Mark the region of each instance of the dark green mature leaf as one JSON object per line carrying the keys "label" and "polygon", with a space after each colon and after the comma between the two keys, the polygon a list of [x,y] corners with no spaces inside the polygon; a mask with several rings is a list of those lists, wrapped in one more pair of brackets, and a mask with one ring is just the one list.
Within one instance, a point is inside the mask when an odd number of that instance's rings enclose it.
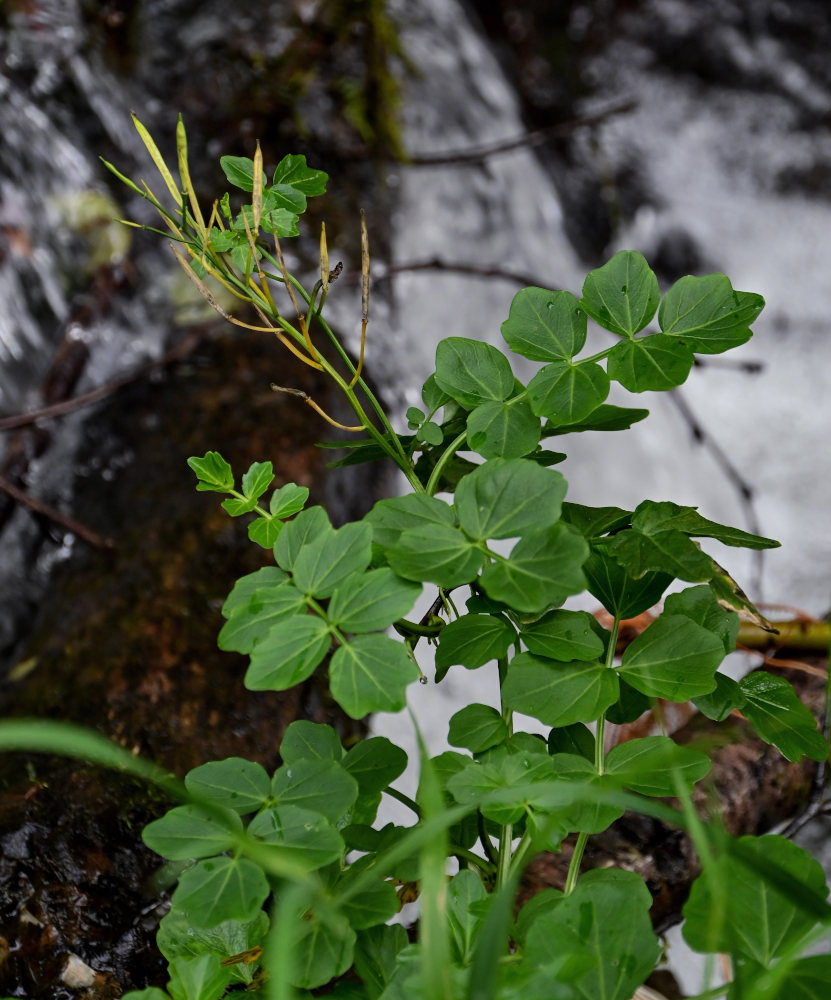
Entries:
{"label": "dark green mature leaf", "polygon": [[739,687],[746,700],[741,710],[761,738],[777,747],[788,760],[797,761],[804,755],[816,760],[826,760],[829,750],[827,741],[817,729],[815,720],[811,712],[797,697],[792,687],[785,679],[763,671],[754,671],[739,682]]}
{"label": "dark green mature leaf", "polygon": [[735,651],[740,622],[736,612],[725,610],[718,602],[710,587],[702,584],[668,596],[664,603],[664,612],[671,615],[684,615],[720,637],[724,645],[725,654]]}
{"label": "dark green mature leaf", "polygon": [[354,958],[356,970],[366,990],[369,1000],[376,1000],[383,992],[392,975],[397,954],[410,943],[406,931],[400,924],[371,927],[358,932]]}
{"label": "dark green mature leaf", "polygon": [[406,687],[419,677],[419,669],[408,654],[404,644],[379,634],[359,635],[334,653],[330,666],[330,684],[333,697],[350,717],[358,719],[375,712],[399,712],[406,703]]}
{"label": "dark green mature leaf", "polygon": [[717,672],[715,676],[716,682],[716,687],[714,691],[696,697],[691,700],[699,710],[710,719],[720,722],[727,718],[734,709],[740,709],[744,706],[746,699],[737,682],[722,673]]}
{"label": "dark green mature leaf", "polygon": [[220,956],[208,953],[194,956],[180,956],[169,963],[168,974],[170,978],[167,989],[172,1000],[219,1000],[225,992],[232,979],[232,973],[230,969],[222,967],[220,963]]}
{"label": "dark green mature leaf", "polygon": [[445,675],[450,666],[459,664],[471,669],[476,669],[491,661],[505,656],[512,643],[516,640],[516,631],[506,618],[500,615],[484,614],[467,614],[451,622],[442,629],[436,654],[437,674]]}
{"label": "dark green mature leaf", "polygon": [[[831,955],[825,954],[800,959],[790,965],[786,976],[775,993],[765,992],[763,1000],[827,1000],[829,984],[831,980]],[[740,1000],[740,994],[729,995],[729,1000]]]}
{"label": "dark green mature leaf", "polygon": [[253,192],[253,160],[250,158],[226,155],[220,158],[220,164],[229,182],[245,191]]}
{"label": "dark green mature leaf", "polygon": [[623,619],[637,616],[657,603],[673,578],[670,574],[662,572],[652,572],[635,579],[612,555],[598,547],[592,547],[590,554],[583,566],[589,592],[598,599],[609,613]]}
{"label": "dark green mature leaf", "polygon": [[528,383],[528,396],[533,412],[539,416],[548,418],[551,423],[545,426],[575,424],[585,419],[603,403],[609,392],[609,378],[604,370],[594,362],[587,361],[575,364],[570,361],[559,361],[545,366]]}
{"label": "dark green mature leaf", "polygon": [[327,613],[330,622],[346,632],[361,633],[385,629],[398,619],[404,617],[411,609],[421,590],[420,586],[397,577],[391,569],[385,567],[369,571],[360,576],[351,579],[334,591]]}
{"label": "dark green mature leaf", "polygon": [[[272,183],[276,185],[289,185],[308,197],[321,195],[325,192],[328,175],[324,171],[313,169],[307,166],[305,154],[287,154],[278,164],[274,173]],[[253,190],[253,177],[252,186],[246,190]]]}
{"label": "dark green mature leaf", "polygon": [[686,701],[693,697],[713,690],[716,685],[714,674],[724,657],[724,647],[721,638],[684,616],[662,614],[625,649],[619,670],[620,675],[633,687],[645,694],[678,702]]}
{"label": "dark green mature leaf", "polygon": [[345,845],[341,836],[319,809],[304,808],[293,804],[281,804],[264,809],[256,815],[249,825],[248,832],[270,844],[279,845],[291,861],[311,871],[342,859],[345,852]]}
{"label": "dark green mature leaf", "polygon": [[423,384],[421,394],[423,402],[429,413],[433,413],[441,407],[453,400],[450,395],[440,388],[435,378],[435,374],[431,374]]}
{"label": "dark green mature leaf", "polygon": [[330,647],[331,639],[327,624],[320,617],[309,615],[295,615],[274,625],[265,638],[258,642],[252,652],[250,665],[245,676],[245,686],[250,690],[286,690],[310,676],[323,659]]}
{"label": "dark green mature leaf", "polygon": [[620,693],[617,702],[606,711],[606,720],[616,725],[623,725],[634,721],[652,708],[652,701],[648,696],[630,686],[623,677],[619,677]]}
{"label": "dark green mature leaf", "polygon": [[679,337],[697,353],[717,354],[744,343],[751,338],[750,324],[754,322],[764,306],[764,299],[757,294],[734,291],[728,278],[721,273],[702,276],[685,276],[678,280],[665,294],[658,313],[659,325],[664,332]]}
{"label": "dark green mature leaf", "polygon": [[470,537],[479,540],[516,537],[531,531],[553,525],[560,517],[562,500],[567,488],[566,480],[558,471],[545,468],[525,459],[508,459],[494,458],[484,463],[460,482],[455,495],[455,506],[461,526]]}
{"label": "dark green mature leaf", "polygon": [[342,766],[357,780],[361,795],[367,795],[382,792],[406,769],[408,759],[405,751],[384,737],[373,737],[362,740],[349,750],[342,761]]}
{"label": "dark green mature leaf", "polygon": [[508,734],[507,726],[500,713],[494,707],[473,703],[456,712],[450,719],[448,741],[453,746],[466,748],[473,753],[479,753],[504,742]]}
{"label": "dark green mature leaf", "polygon": [[546,913],[538,913],[527,931],[526,961],[543,963],[551,958],[551,941],[557,941],[559,950],[580,953],[586,951],[595,959],[591,968],[575,981],[576,995],[581,1000],[629,1000],[653,969],[661,953],[661,948],[652,928],[649,912],[652,899],[642,879],[634,873],[616,869],[599,869],[583,873],[571,894],[560,900]]}
{"label": "dark green mature leaf", "polygon": [[622,336],[631,337],[646,326],[655,314],[660,298],[657,279],[642,255],[636,251],[622,251],[614,255],[604,266],[590,272],[583,285],[583,297],[579,304],[591,317],[603,327]]}
{"label": "dark green mature leaf", "polygon": [[513,351],[531,360],[542,361],[552,361],[571,358],[579,352],[585,344],[587,333],[587,317],[576,298],[569,291],[550,291],[536,287],[526,287],[517,292],[512,301],[508,318],[501,326],[502,335]]}
{"label": "dark green mature leaf", "polygon": [[474,580],[485,559],[485,554],[457,528],[444,525],[433,525],[404,531],[387,554],[392,569],[400,576],[411,580],[432,582],[441,587],[451,589]]}
{"label": "dark green mature leaf", "polygon": [[344,973],[352,963],[356,933],[350,926],[346,916],[332,909],[321,913],[313,909],[307,909],[292,922],[293,933],[292,952],[295,963],[294,967],[293,984],[301,988],[312,989],[322,986]]}
{"label": "dark green mature leaf", "polygon": [[236,603],[232,613],[219,633],[218,644],[220,649],[246,654],[251,653],[257,643],[266,637],[272,628],[279,623],[297,615],[305,606],[305,598],[289,580],[274,586],[267,586],[256,590],[246,603]]}
{"label": "dark green mature leaf", "polygon": [[231,592],[225,601],[221,610],[222,616],[229,619],[237,607],[247,604],[256,591],[268,587],[270,588],[288,580],[288,575],[277,566],[266,566],[237,580]]}
{"label": "dark green mature leaf", "polygon": [[570,502],[564,502],[562,506],[562,519],[573,526],[588,540],[613,532],[617,531],[631,523],[632,512],[616,507],[590,507]]}
{"label": "dark green mature leaf", "polygon": [[563,663],[535,656],[529,653],[520,653],[511,661],[506,678],[502,686],[502,698],[505,705],[552,726],[565,726],[578,722],[595,721],[618,698],[618,679],[616,673],[597,661],[590,662],[578,661]]}
{"label": "dark green mature leaf", "polygon": [[297,760],[279,767],[273,776],[271,793],[278,806],[293,806],[321,814],[333,823],[343,818],[357,798],[359,790],[356,779],[344,769],[341,762],[328,759],[315,758]]}
{"label": "dark green mature leaf", "polygon": [[698,547],[696,543],[681,531],[674,529],[647,534],[632,528],[617,533],[608,545],[608,552],[623,565],[633,577],[640,578],[649,571],[667,573],[682,580],[696,582],[709,580],[714,573],[712,559]]}
{"label": "dark green mature leaf", "polygon": [[185,776],[185,786],[192,794],[211,801],[218,805],[243,815],[259,809],[269,795],[271,782],[266,770],[259,763],[238,757],[231,757],[223,760],[208,762],[193,769]]}
{"label": "dark green mature leaf", "polygon": [[340,585],[367,568],[371,557],[372,530],[369,524],[353,522],[334,531],[308,540],[295,558],[293,567],[294,583],[303,593],[320,598],[330,597]]}
{"label": "dark green mature leaf", "polygon": [[321,506],[313,506],[302,511],[291,521],[285,525],[274,548],[274,555],[280,567],[287,571],[292,571],[297,557],[306,544],[316,539],[328,538],[334,531],[328,516]]}
{"label": "dark green mature leaf", "polygon": [[562,661],[580,660],[585,661],[596,660],[604,655],[604,643],[594,630],[593,617],[586,612],[557,610],[551,612],[534,622],[523,627],[520,634],[523,641],[531,653]]}
{"label": "dark green mature leaf", "polygon": [[593,763],[595,756],[595,736],[584,723],[575,723],[567,726],[551,728],[546,745],[550,754],[574,754],[582,756],[588,761]]}
{"label": "dark green mature leaf", "polygon": [[405,496],[378,501],[364,519],[372,527],[373,541],[384,549],[392,548],[397,542],[404,531],[429,526],[451,527],[456,523],[452,508],[445,502],[422,493],[412,493]]}
{"label": "dark green mature leaf", "polygon": [[[507,753],[503,750],[502,754],[497,753],[484,763],[470,762],[446,781],[446,788],[460,804],[478,804],[484,816],[499,824],[516,823],[523,815],[527,806],[532,804],[554,777],[554,769],[551,758],[544,754]],[[497,790],[503,791],[503,797],[497,803],[482,803],[487,794]]]}
{"label": "dark green mature leaf", "polygon": [[197,928],[211,928],[224,921],[232,919],[247,921],[254,919],[271,890],[265,875],[259,866],[244,858],[223,856],[202,861],[182,874],[172,898],[173,904],[184,910],[193,926]]}
{"label": "dark green mature leaf", "polygon": [[590,550],[584,539],[565,524],[556,524],[550,528],[524,535],[514,547],[509,558],[487,566],[481,577],[482,586],[491,598],[505,603],[518,611],[539,612],[562,603],[569,596],[585,589],[586,579],[581,568]]}
{"label": "dark green mature leaf", "polygon": [[194,456],[187,459],[187,463],[197,476],[197,491],[229,492],[234,489],[234,476],[230,465],[218,452],[208,451],[203,458]]}
{"label": "dark green mature leaf", "polygon": [[615,345],[608,357],[607,369],[609,378],[616,380],[630,392],[638,393],[650,390],[662,391],[679,386],[686,380],[694,362],[693,351],[679,340],[663,334],[654,334],[633,340],[628,340]]}
{"label": "dark green mature leaf", "polygon": [[753,534],[709,520],[700,515],[695,507],[681,506],[668,501],[658,502],[646,500],[639,505],[632,514],[632,526],[646,535],[655,535],[667,530],[677,530],[694,537],[707,537],[712,538],[726,545],[754,549],[762,549],[778,547],[780,543],[775,540]]}
{"label": "dark green mature leaf", "polygon": [[686,795],[691,792],[696,782],[706,775],[713,764],[707,756],[688,747],[679,745],[667,736],[652,736],[644,738],[629,740],[612,748],[606,756],[605,767],[606,772],[616,777],[623,786],[641,794],[656,796],[676,796],[682,790]]}
{"label": "dark green mature leaf", "polygon": [[635,423],[644,419],[649,415],[649,411],[645,409],[621,407],[609,404],[602,404],[587,417],[577,423],[560,426],[546,423],[543,429],[542,438],[576,432],[595,431],[619,431],[628,429]]}
{"label": "dark green mature leaf", "polygon": [[[469,447],[486,458],[520,458],[535,450],[539,443],[541,427],[539,417],[535,416],[529,403],[523,399],[486,402],[476,407],[470,414],[467,421],[467,439]],[[437,443],[442,440],[441,434]]]}
{"label": "dark green mature leaf", "polygon": [[160,818],[147,825],[143,830],[142,839],[151,850],[171,860],[187,860],[193,858],[203,858],[218,854],[232,847],[235,841],[235,834],[242,831],[242,824],[238,814],[229,810],[220,818],[194,805],[176,806]]}
{"label": "dark green mature leaf", "polygon": [[[399,898],[393,882],[383,880],[379,874],[372,881],[365,883],[363,887],[340,904],[339,909],[348,919],[351,926],[357,931],[384,924],[400,910]],[[350,891],[355,882],[361,878],[366,868],[373,863],[373,859],[366,857],[353,862],[345,869],[334,888],[334,896]]]}
{"label": "dark green mature leaf", "polygon": [[280,756],[284,764],[291,764],[299,760],[318,759],[340,762],[344,755],[339,736],[331,726],[300,719],[293,722],[287,727],[279,746]]}
{"label": "dark green mature leaf", "polygon": [[442,340],[437,347],[435,381],[440,388],[467,409],[471,409],[484,402],[506,400],[514,390],[514,378],[508,359],[496,348],[484,342],[460,337],[450,337]]}
{"label": "dark green mature leaf", "polygon": [[[741,856],[732,853],[718,857],[712,870],[706,870],[694,883],[684,910],[683,936],[691,947],[700,951],[721,951],[742,956],[767,966],[814,924],[814,916],[799,906],[799,901],[788,896],[761,875],[760,870],[743,863]],[[738,843],[747,854],[757,860],[759,869],[774,867],[798,880],[808,894],[825,900],[828,892],[822,867],[805,849],[778,835],[768,835],[761,837],[741,837]]]}

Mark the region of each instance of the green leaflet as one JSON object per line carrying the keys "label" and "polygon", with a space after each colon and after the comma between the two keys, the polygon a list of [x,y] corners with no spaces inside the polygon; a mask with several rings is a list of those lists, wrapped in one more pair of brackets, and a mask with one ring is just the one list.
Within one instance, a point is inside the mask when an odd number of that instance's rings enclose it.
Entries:
{"label": "green leaflet", "polygon": [[446,588],[452,588],[469,582],[474,579],[485,560],[485,554],[461,531],[453,526],[435,525],[410,529],[403,532],[394,546],[386,552],[391,567],[399,576],[416,581],[428,581]]}
{"label": "green leaflet", "polygon": [[292,567],[294,583],[303,593],[320,598],[330,597],[337,588],[351,577],[367,568],[370,562],[372,533],[370,525],[362,523],[352,523],[333,531],[306,540],[296,557]]}
{"label": "green leaflet", "polygon": [[203,458],[191,457],[187,460],[188,464],[197,476],[198,481],[196,488],[199,491],[227,492],[234,489],[234,479],[231,467],[218,452],[208,451]]}
{"label": "green leaflet", "polygon": [[671,615],[679,614],[684,615],[721,638],[725,653],[730,653],[735,649],[739,628],[739,617],[735,612],[726,610],[720,605],[709,586],[701,585],[668,596],[664,603],[664,612]]}
{"label": "green leaflet", "polygon": [[599,546],[592,546],[589,556],[583,564],[583,571],[586,577],[588,590],[598,600],[609,613],[622,619],[634,617],[656,604],[673,579],[667,572],[646,572],[638,579],[631,573],[612,555]]}
{"label": "green leaflet", "polygon": [[209,762],[193,769],[185,776],[185,786],[193,795],[208,799],[217,805],[243,815],[254,811],[263,805],[270,792],[271,781],[266,771],[260,764],[238,757],[231,757],[224,760]]}
{"label": "green leaflet", "polygon": [[289,576],[277,566],[266,566],[237,580],[231,592],[222,607],[222,614],[226,619],[232,616],[235,609],[248,602],[257,590],[275,586],[287,580]]}
{"label": "green leaflet", "polygon": [[458,711],[450,720],[448,740],[451,746],[463,747],[474,753],[479,753],[503,742],[508,735],[507,727],[500,713],[492,707],[480,704],[471,704]]}
{"label": "green leaflet", "polygon": [[173,1000],[220,1000],[232,979],[232,971],[221,966],[219,956],[214,954],[200,954],[202,955],[175,958],[170,963],[168,971],[170,978],[167,989]]}
{"label": "green leaflet", "polygon": [[553,525],[560,517],[562,500],[566,490],[566,481],[558,471],[545,468],[527,460],[492,458],[464,478],[457,488],[455,498],[456,511],[462,529],[472,538],[478,540],[510,538]]}
{"label": "green leaflet", "polygon": [[504,338],[513,351],[531,360],[542,361],[567,360],[579,353],[585,343],[587,334],[587,317],[574,295],[566,291],[551,291],[534,287],[528,287],[518,291],[511,304],[508,319],[502,324],[501,331]]}
{"label": "green leaflet", "polygon": [[412,607],[421,590],[418,585],[398,577],[388,568],[371,570],[356,578],[352,578],[334,591],[327,614],[330,623],[344,631],[353,633],[377,631],[386,628],[399,618],[405,617]]}
{"label": "green leaflet", "polygon": [[533,413],[549,419],[548,430],[551,426],[575,424],[585,419],[601,405],[608,395],[610,384],[608,374],[595,362],[585,362],[574,364],[568,360],[547,365],[532,378],[528,385],[528,396]]}
{"label": "green leaflet", "polygon": [[653,736],[640,739],[633,739],[612,748],[606,756],[605,771],[617,778],[623,786],[641,794],[657,796],[674,796],[682,793],[689,794],[696,782],[706,775],[712,766],[709,757],[688,747],[679,745],[666,736]]}
{"label": "green leaflet", "polygon": [[406,687],[419,677],[419,669],[408,654],[404,644],[379,634],[359,635],[339,648],[332,657],[330,668],[330,684],[333,697],[350,717],[357,719],[374,712],[393,712],[402,710],[406,701]]}
{"label": "green leaflet", "polygon": [[720,638],[685,616],[663,614],[626,648],[619,669],[620,675],[632,686],[646,695],[681,702],[713,690],[716,685],[714,674],[724,657],[724,645]]}
{"label": "green leaflet", "polygon": [[505,656],[516,637],[516,632],[507,619],[499,615],[485,614],[467,614],[447,624],[441,631],[436,657],[437,674],[445,675],[450,666],[459,664],[471,669],[476,669],[495,659]]}
{"label": "green leaflet", "polygon": [[716,687],[712,692],[694,697],[692,701],[701,712],[709,718],[719,722],[727,718],[734,709],[740,709],[744,706],[746,699],[737,682],[725,675],[717,672],[715,676]]}
{"label": "green leaflet", "polygon": [[666,390],[681,385],[689,375],[694,359],[692,350],[681,341],[663,334],[653,334],[641,338],[622,341],[613,348],[608,357],[607,369],[608,377],[617,381],[631,392],[638,393],[650,390]]}
{"label": "green leaflet", "polygon": [[282,761],[287,764],[306,759],[318,759],[340,761],[344,755],[339,736],[331,726],[300,719],[293,722],[287,727],[279,748]]}
{"label": "green leaflet", "polygon": [[164,857],[175,860],[210,857],[233,847],[237,835],[242,829],[242,824],[236,812],[228,811],[220,818],[194,805],[176,806],[159,819],[152,822],[145,827],[142,836],[145,843],[149,848]]}
{"label": "green leaflet", "polygon": [[282,582],[275,586],[268,586],[258,589],[244,602],[234,602],[230,616],[219,633],[218,644],[220,649],[248,654],[252,652],[257,643],[266,637],[274,626],[299,614],[305,607],[305,598],[291,582]]}
{"label": "green leaflet", "polygon": [[364,519],[372,528],[373,542],[383,549],[392,548],[398,541],[404,531],[430,526],[451,527],[456,523],[452,508],[445,502],[421,493],[412,493],[401,497],[378,501]]}
{"label": "green leaflet", "polygon": [[618,679],[616,673],[597,661],[590,662],[576,661],[564,663],[539,657],[529,653],[519,653],[510,663],[507,677],[502,687],[503,702],[513,709],[538,719],[545,724],[557,727],[596,720],[618,697]]}
{"label": "green leaflet", "polygon": [[313,506],[302,511],[291,521],[285,525],[274,548],[274,555],[280,567],[286,571],[292,571],[296,560],[304,546],[312,540],[328,538],[334,530],[325,511],[320,506]]}
{"label": "green leaflet", "polygon": [[326,817],[331,823],[336,823],[346,815],[358,796],[358,784],[352,775],[347,772],[342,763],[329,759],[314,758],[298,760],[283,764],[274,774],[271,787],[271,797],[278,806],[292,806],[318,813]]}
{"label": "green leaflet", "polygon": [[435,379],[438,387],[467,409],[471,409],[484,402],[506,400],[514,391],[514,378],[509,361],[498,349],[487,343],[460,337],[449,337],[441,341],[437,347]]}
{"label": "green leaflet", "polygon": [[764,306],[764,299],[756,294],[734,291],[728,278],[720,273],[697,277],[689,275],[681,278],[665,294],[658,313],[659,324],[663,332],[680,338],[697,353],[717,354],[746,342],[751,336],[750,325],[757,317]]}
{"label": "green leaflet", "polygon": [[621,251],[613,256],[605,265],[590,272],[583,285],[583,296],[580,302],[581,308],[603,327],[622,336],[631,338],[646,326],[655,314],[660,298],[657,279],[641,254],[636,251]]}
{"label": "green leaflet", "polygon": [[211,928],[224,921],[232,919],[247,921],[254,919],[271,890],[262,868],[245,858],[221,856],[202,861],[182,874],[172,899],[174,904],[185,912],[193,926],[199,928]]}
{"label": "green leaflet", "polygon": [[561,661],[581,660],[586,661],[595,660],[603,656],[605,651],[604,642],[595,631],[594,618],[586,612],[557,610],[549,613],[536,621],[522,628],[520,634],[523,641],[531,653]]}
{"label": "green leaflet", "polygon": [[317,810],[304,808],[291,804],[280,804],[264,809],[255,816],[248,828],[248,832],[270,844],[279,845],[292,861],[311,871],[342,859],[345,852],[345,846],[341,836],[326,818]]}
{"label": "green leaflet", "polygon": [[[520,458],[535,450],[539,443],[541,428],[539,417],[535,415],[530,404],[524,399],[486,402],[476,407],[470,414],[467,421],[467,438],[470,448],[486,458]],[[437,443],[441,443],[440,435]]]}
{"label": "green leaflet", "polygon": [[250,665],[245,676],[245,686],[250,690],[286,690],[310,676],[329,650],[331,639],[327,623],[320,618],[309,615],[295,615],[275,624],[265,638],[258,642],[252,652]]}
{"label": "green leaflet", "polygon": [[816,722],[811,712],[797,697],[792,687],[785,679],[763,671],[754,671],[739,682],[739,688],[745,700],[740,708],[761,738],[777,747],[788,760],[797,761],[804,755],[816,760],[825,760],[828,755],[828,742],[817,729]]}

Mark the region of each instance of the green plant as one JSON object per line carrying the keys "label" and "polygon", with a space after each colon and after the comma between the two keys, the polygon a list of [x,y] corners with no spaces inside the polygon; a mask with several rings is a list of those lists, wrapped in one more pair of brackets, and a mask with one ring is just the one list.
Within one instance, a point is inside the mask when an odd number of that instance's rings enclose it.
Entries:
{"label": "green plant", "polygon": [[[662,950],[649,920],[650,894],[640,877],[624,870],[579,871],[586,840],[631,808],[676,824],[692,833],[705,867],[687,906],[686,938],[695,949],[730,953],[736,982],[701,994],[743,1000],[818,996],[810,984],[831,979],[831,959],[799,957],[829,926],[823,872],[805,851],[779,837],[732,839],[697,817],[688,796],[711,767],[707,755],[657,735],[605,749],[605,723],[632,721],[659,700],[694,703],[717,721],[737,709],[788,758],[826,759],[829,747],[787,683],[758,672],[736,683],[717,669],[735,645],[740,615],[767,624],[724,569],[702,548],[699,539],[762,550],[778,543],[707,519],[694,508],[646,499],[633,511],[568,503],[560,453],[542,448],[541,441],[586,431],[618,431],[647,416],[647,411],[606,404],[611,380],[633,393],[671,389],[686,380],[696,354],[717,354],[747,341],[764,301],[718,275],[682,278],[661,297],[656,277],[638,252],[624,251],[587,275],[580,300],[569,292],[525,287],[514,299],[501,332],[512,354],[542,364],[526,385],[515,376],[509,354],[480,341],[450,336],[438,345],[435,370],[422,389],[423,407],[407,410],[410,434],[399,434],[322,314],[332,277],[322,234],[320,279],[310,291],[286,270],[278,239],[293,235],[308,196],[323,193],[326,177],[297,157],[284,158],[269,183],[260,157],[221,159],[227,179],[250,197],[236,210],[227,194],[205,220],[189,181],[184,130],[180,123],[178,184],[142,125],[136,123],[175,202],[172,208],[119,174],[162,213],[180,263],[210,302],[209,275],[255,310],[258,321],[234,323],[272,332],[295,354],[333,379],[356,416],[343,464],[388,458],[402,470],[413,491],[378,502],[366,517],[335,530],[322,507],[305,507],[308,490],[290,483],[272,491],[272,463],[256,462],[240,478],[216,451],[189,460],[199,490],[217,492],[230,516],[253,515],[247,533],[274,558],[237,582],[224,604],[219,647],[249,655],[248,688],[283,691],[326,668],[333,697],[352,718],[405,709],[408,684],[424,677],[417,658],[421,643],[434,644],[437,683],[451,670],[498,670],[500,703],[496,708],[471,699],[450,721],[450,753],[420,752],[421,779],[415,801],[395,788],[408,756],[387,738],[372,737],[345,749],[332,728],[297,720],[279,747],[282,763],[274,774],[241,757],[206,763],[167,789],[186,801],[144,829],[144,841],[181,871],[157,940],[170,965],[170,985],[131,993],[132,1000],[215,1000],[235,983],[278,997],[322,995],[350,998],[628,999],[659,962]],[[558,851],[567,836],[576,837],[565,891],[549,889],[514,913],[514,897],[525,863],[540,850]],[[661,615],[617,657],[619,623],[656,605],[675,580],[689,586],[666,597]],[[412,810],[413,827],[376,824],[382,795],[394,796]],[[418,941],[388,920],[421,888]],[[563,604],[586,590],[608,611],[611,627]],[[612,343],[583,358],[590,318]],[[419,622],[407,618],[425,585],[437,598]],[[531,715],[550,730],[547,739],[518,729],[516,714]],[[363,328],[367,324],[369,254],[363,227]],[[276,305],[281,284],[297,317],[290,320]],[[0,745],[20,745],[21,735],[0,729]],[[656,315],[661,332],[644,332]],[[680,811],[660,800],[678,796]]]}

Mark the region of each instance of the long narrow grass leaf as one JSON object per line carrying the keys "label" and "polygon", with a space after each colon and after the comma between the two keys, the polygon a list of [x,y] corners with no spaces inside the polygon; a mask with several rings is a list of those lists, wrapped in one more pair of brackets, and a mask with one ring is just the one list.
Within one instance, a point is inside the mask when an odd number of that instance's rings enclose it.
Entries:
{"label": "long narrow grass leaf", "polygon": [[142,124],[135,114],[131,114],[134,125],[166,184],[174,200],[178,204],[182,193],[176,186],[174,179],[159,150],[146,127]]}

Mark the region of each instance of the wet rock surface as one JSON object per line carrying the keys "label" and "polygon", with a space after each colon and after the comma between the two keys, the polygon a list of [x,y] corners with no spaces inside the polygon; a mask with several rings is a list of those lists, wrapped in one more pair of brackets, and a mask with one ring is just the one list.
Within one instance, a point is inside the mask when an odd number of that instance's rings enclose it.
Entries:
{"label": "wet rock surface", "polygon": [[[362,515],[382,490],[382,477],[367,466],[337,474],[336,488],[323,464],[332,456],[312,446],[332,430],[298,400],[271,392],[269,381],[301,387],[332,413],[339,410],[315,372],[289,360],[275,340],[226,333],[206,340],[186,359],[159,378],[125,389],[90,416],[79,464],[74,515],[114,542],[110,551],[79,546],[61,568],[16,666],[0,689],[2,716],[56,718],[92,726],[126,747],[181,774],[207,760],[240,754],[274,768],[283,729],[300,717],[335,725],[347,745],[362,729],[334,709],[320,675],[290,693],[249,692],[242,686],[245,658],[216,649],[221,604],[236,578],[272,561],[271,553],[247,541],[245,518],[233,520],[220,508],[218,494],[197,493],[185,458],[217,449],[230,461],[238,478],[252,461],[273,460],[279,486],[288,480],[311,487],[310,503],[324,503],[335,521]],[[142,826],[167,807],[154,792],[132,779],[58,757],[4,755],[0,761],[0,932],[8,947],[0,948],[0,988],[13,997],[107,997],[157,981],[164,968],[153,943],[162,892],[150,880],[160,861],[139,842]],[[72,953],[97,973],[94,983],[78,992],[60,981]]]}

